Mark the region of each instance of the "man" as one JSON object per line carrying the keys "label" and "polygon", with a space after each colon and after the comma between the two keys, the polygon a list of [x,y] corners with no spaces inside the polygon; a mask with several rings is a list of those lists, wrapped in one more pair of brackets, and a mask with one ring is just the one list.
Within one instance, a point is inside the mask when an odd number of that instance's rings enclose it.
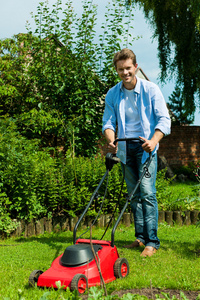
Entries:
{"label": "man", "polygon": [[[157,85],[149,81],[138,78],[135,74],[137,68],[136,57],[132,50],[125,48],[114,55],[113,63],[121,81],[109,90],[106,96],[105,103],[105,109],[103,117],[103,131],[108,143],[109,152],[116,154],[120,159],[129,194],[132,192],[143,170],[150,152],[152,152],[152,160],[148,170],[151,176],[144,176],[138,190],[131,200],[131,208],[134,214],[135,232],[136,240],[125,248],[132,248],[146,246],[140,256],[152,256],[160,246],[160,242],[157,236],[158,214],[158,210],[155,185],[157,169],[157,151],[160,140],[166,135],[170,133],[171,122],[164,98]],[[118,126],[117,138],[136,138],[140,137],[145,143],[128,140],[125,142],[120,142],[116,145],[112,144],[116,138],[116,126]]]}

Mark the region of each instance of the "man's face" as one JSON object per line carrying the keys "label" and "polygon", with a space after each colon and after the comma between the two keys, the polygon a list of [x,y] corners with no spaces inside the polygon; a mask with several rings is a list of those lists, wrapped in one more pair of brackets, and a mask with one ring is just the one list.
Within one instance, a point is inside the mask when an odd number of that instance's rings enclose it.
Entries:
{"label": "man's face", "polygon": [[125,88],[129,89],[133,89],[135,87],[136,81],[135,72],[137,68],[137,64],[134,65],[132,61],[132,59],[128,58],[130,59],[123,60],[119,60],[116,64],[116,70],[121,80],[122,80],[125,87]]}

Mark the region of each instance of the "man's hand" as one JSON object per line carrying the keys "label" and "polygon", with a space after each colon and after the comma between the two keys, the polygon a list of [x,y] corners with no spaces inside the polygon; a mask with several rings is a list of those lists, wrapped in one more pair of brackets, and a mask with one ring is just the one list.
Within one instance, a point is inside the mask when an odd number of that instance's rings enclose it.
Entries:
{"label": "man's hand", "polygon": [[145,142],[142,144],[142,148],[148,153],[153,152],[153,150],[154,150],[156,146],[163,137],[165,135],[158,129],[156,129],[154,134],[152,138],[150,139],[152,140],[147,140],[147,139],[143,137],[139,137]]}
{"label": "man's hand", "polygon": [[114,145],[113,142],[110,142],[108,145],[109,152],[113,154],[116,154],[117,152],[117,145]]}
{"label": "man's hand", "polygon": [[147,138],[141,137],[140,137],[144,142],[142,145],[143,150],[147,152],[148,153],[153,152],[153,151],[155,148],[157,143],[155,143],[155,141],[145,139]]}
{"label": "man's hand", "polygon": [[110,153],[115,154],[117,153],[117,145],[118,144],[114,145],[115,136],[115,132],[114,131],[110,129],[106,129],[104,133],[107,141],[108,143],[108,148]]}

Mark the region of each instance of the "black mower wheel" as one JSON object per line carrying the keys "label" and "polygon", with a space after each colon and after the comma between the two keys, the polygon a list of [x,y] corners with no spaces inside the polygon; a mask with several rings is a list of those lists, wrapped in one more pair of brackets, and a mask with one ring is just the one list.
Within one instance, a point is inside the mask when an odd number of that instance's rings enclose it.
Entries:
{"label": "black mower wheel", "polygon": [[118,258],[115,263],[114,266],[114,274],[116,278],[126,278],[124,277],[128,276],[129,272],[129,264],[126,258]]}
{"label": "black mower wheel", "polygon": [[77,290],[79,294],[84,294],[86,290],[88,287],[88,281],[86,276],[82,274],[76,274],[73,278],[71,282],[71,291]]}
{"label": "black mower wheel", "polygon": [[43,272],[44,271],[39,270],[35,270],[30,274],[29,279],[29,286],[30,286],[34,287],[37,282],[39,277]]}

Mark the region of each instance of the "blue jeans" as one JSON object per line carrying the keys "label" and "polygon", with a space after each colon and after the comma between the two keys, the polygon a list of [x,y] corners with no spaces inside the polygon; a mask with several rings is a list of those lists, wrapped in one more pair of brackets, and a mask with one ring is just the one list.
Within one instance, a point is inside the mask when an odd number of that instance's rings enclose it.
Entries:
{"label": "blue jeans", "polygon": [[[150,165],[148,169],[151,176],[148,178],[144,176],[138,189],[132,198],[130,203],[132,211],[134,216],[135,230],[135,234],[136,238],[140,240],[144,245],[148,246],[152,246],[157,249],[160,247],[160,242],[157,236],[158,220],[158,208],[156,196],[156,188],[155,188],[157,169],[157,154],[154,154]],[[127,189],[129,194],[130,195],[134,188],[143,171],[143,169],[146,163],[142,164],[141,162],[143,153],[142,144],[139,142],[127,141],[126,144],[127,155],[127,159],[126,164],[121,163],[122,169],[125,179],[127,185]]]}

